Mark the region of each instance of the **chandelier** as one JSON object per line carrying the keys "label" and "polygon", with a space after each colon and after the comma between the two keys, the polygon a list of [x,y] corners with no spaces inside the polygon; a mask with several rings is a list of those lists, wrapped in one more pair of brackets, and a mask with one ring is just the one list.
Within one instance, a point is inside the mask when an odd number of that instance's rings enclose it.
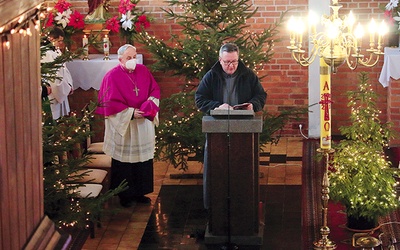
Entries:
{"label": "chandelier", "polygon": [[308,27],[310,30],[309,42],[313,45],[307,54],[302,46],[303,42],[303,34],[306,28],[306,24],[302,20],[291,17],[288,23],[288,27],[290,34],[290,46],[286,46],[291,52],[292,56],[296,62],[303,66],[309,66],[317,56],[321,57],[330,67],[332,72],[335,73],[338,67],[345,62],[351,70],[356,69],[358,65],[372,67],[377,64],[380,55],[383,55],[383,38],[389,29],[383,20],[379,25],[372,19],[368,27],[370,37],[369,42],[369,48],[365,49],[369,56],[365,56],[362,52],[362,38],[364,34],[364,30],[360,22],[355,26],[356,20],[351,10],[348,16],[339,17],[339,11],[342,5],[338,4],[338,0],[332,0],[330,16],[323,15],[321,23],[325,30],[317,33],[316,28],[317,20],[316,15],[310,12],[308,19]]}

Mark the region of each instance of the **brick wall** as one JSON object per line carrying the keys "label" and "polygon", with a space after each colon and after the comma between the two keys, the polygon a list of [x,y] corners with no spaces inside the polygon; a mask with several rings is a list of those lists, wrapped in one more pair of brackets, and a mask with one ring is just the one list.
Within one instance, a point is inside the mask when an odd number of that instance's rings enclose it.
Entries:
{"label": "brick wall", "polygon": [[[274,47],[275,55],[271,62],[260,71],[260,75],[268,74],[268,76],[262,79],[262,84],[268,92],[266,109],[271,112],[276,112],[282,108],[308,105],[308,69],[296,64],[287,49],[289,35],[284,24],[281,28]],[[349,70],[346,65],[341,66],[336,74],[332,75],[332,86],[333,104],[332,108],[333,134],[339,134],[338,127],[347,124],[350,111],[347,107],[347,99],[345,92],[356,88],[358,81],[358,73],[362,71],[370,72],[369,76],[376,91],[380,94],[379,105],[382,111],[382,119],[387,121],[387,89],[383,88],[378,81],[384,57],[374,68],[359,67],[353,71]],[[289,10],[288,16],[305,16],[308,9],[308,0],[251,0],[252,5],[258,8],[257,14],[248,22],[252,31],[262,30],[279,19],[280,13]],[[161,0],[142,0],[137,6],[149,12],[154,19],[148,31],[160,39],[168,40],[171,33],[178,33],[181,28],[170,20],[165,19],[161,8],[168,8],[167,3]],[[364,24],[371,18],[379,19],[383,17],[383,12],[377,6],[387,4],[386,0],[373,1],[359,0],[349,1],[339,1],[343,5],[340,14],[347,14],[351,8],[358,19]],[[180,91],[180,87],[184,84],[183,79],[159,72],[153,73],[161,88],[163,98],[167,97],[174,92]],[[283,134],[288,135],[300,136],[297,129],[299,121],[287,125]],[[116,53],[117,48],[125,42],[117,35],[111,35],[110,39],[112,43],[111,53]],[[88,9],[86,1],[69,0],[80,13],[86,13]],[[144,65],[152,65],[151,55],[140,44],[136,44],[140,53],[144,54]],[[110,14],[116,13],[119,1],[111,0]],[[306,130],[308,122],[306,115],[302,122]],[[73,95],[76,99],[78,92]]]}
{"label": "brick wall", "polygon": [[[388,105],[387,111],[388,119],[391,123],[392,122],[398,133],[400,133],[400,84],[400,80],[396,80],[398,81],[392,81],[390,82],[390,86],[388,88],[388,96],[387,107]],[[396,139],[391,141],[391,146],[395,146],[399,147],[400,145],[400,139],[396,138]]]}

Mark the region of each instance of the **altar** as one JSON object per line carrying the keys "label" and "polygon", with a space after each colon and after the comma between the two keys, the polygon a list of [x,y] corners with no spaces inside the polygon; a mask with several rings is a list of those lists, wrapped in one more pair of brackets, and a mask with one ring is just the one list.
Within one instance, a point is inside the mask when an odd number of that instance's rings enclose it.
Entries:
{"label": "altar", "polygon": [[379,79],[379,81],[384,87],[388,87],[389,86],[390,78],[394,78],[392,79],[397,80],[400,78],[400,48],[398,47],[385,47],[384,52],[384,62]]}
{"label": "altar", "polygon": [[[110,60],[103,60],[104,56],[103,54],[89,54],[89,60],[83,60],[79,58],[72,61],[65,63],[70,72],[73,80],[74,89],[80,88],[86,90],[92,88],[96,90],[99,90],[103,79],[105,74],[120,63],[116,54],[109,55]],[[137,54],[137,64],[143,64],[143,54]]]}

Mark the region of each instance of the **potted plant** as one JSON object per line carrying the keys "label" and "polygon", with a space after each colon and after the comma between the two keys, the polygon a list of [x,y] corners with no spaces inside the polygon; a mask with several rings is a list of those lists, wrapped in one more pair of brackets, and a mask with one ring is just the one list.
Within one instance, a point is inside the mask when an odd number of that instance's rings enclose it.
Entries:
{"label": "potted plant", "polygon": [[[340,202],[345,208],[348,219],[347,227],[354,229],[367,229],[376,226],[378,217],[385,215],[399,207],[399,200],[396,194],[395,188],[396,182],[393,175],[397,168],[391,168],[391,164],[385,155],[385,149],[393,133],[390,127],[390,123],[382,123],[378,117],[380,113],[376,106],[377,95],[372,89],[368,81],[368,74],[364,72],[359,75],[360,82],[357,90],[348,92],[348,106],[351,110],[350,120],[352,124],[340,128],[341,133],[345,138],[335,145],[335,151],[333,154],[332,167],[329,172],[331,184],[330,196],[333,201]],[[365,222],[363,223],[357,222],[357,220]]]}

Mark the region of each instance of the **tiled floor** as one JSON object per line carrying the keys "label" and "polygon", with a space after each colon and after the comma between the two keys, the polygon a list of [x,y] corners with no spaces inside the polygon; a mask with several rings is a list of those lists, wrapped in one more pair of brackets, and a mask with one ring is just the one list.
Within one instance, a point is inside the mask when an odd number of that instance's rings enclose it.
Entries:
{"label": "tiled floor", "polygon": [[[107,203],[108,211],[114,211],[114,214],[108,214],[102,218],[102,228],[96,228],[96,235],[94,239],[89,238],[85,243],[82,249],[92,250],[96,249],[119,250],[128,249],[132,250],[163,249],[214,249],[203,244],[201,236],[206,220],[206,213],[202,208],[202,179],[193,179],[170,178],[183,173],[164,163],[155,162],[155,191],[148,196],[152,199],[151,205],[138,204],[132,208],[121,208],[116,197]],[[267,145],[260,157],[260,199],[266,202],[266,211],[263,244],[259,249],[290,250],[300,249],[301,233],[301,198],[302,138],[282,138],[277,145]],[[197,226],[187,220],[179,229],[170,226],[172,220],[178,220],[186,216],[193,216],[194,212]],[[194,163],[185,174],[202,174],[202,164]],[[184,207],[188,207],[191,209],[179,210]]]}

